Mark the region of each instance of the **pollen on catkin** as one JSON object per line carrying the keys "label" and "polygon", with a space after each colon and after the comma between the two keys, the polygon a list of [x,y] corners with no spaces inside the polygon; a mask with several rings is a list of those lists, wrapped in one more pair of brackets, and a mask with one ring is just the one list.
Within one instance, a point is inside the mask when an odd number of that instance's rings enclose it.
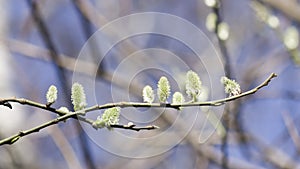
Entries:
{"label": "pollen on catkin", "polygon": [[143,98],[144,102],[151,103],[154,101],[154,94],[153,90],[151,86],[148,85],[144,87],[143,90]]}
{"label": "pollen on catkin", "polygon": [[165,103],[167,100],[170,94],[170,85],[168,79],[166,77],[162,76],[158,82],[158,88],[157,92],[159,100],[161,103]]}
{"label": "pollen on catkin", "polygon": [[175,92],[173,95],[172,100],[172,104],[180,104],[185,102],[185,100],[183,96],[180,92]]}
{"label": "pollen on catkin", "polygon": [[85,108],[87,106],[85,93],[82,85],[78,83],[74,83],[72,86],[71,93],[71,97],[72,103],[74,107],[74,110],[77,111],[81,110]]}
{"label": "pollen on catkin", "polygon": [[57,91],[58,93],[56,86],[52,85],[51,85],[48,90],[46,95],[47,103],[49,104],[53,104],[57,99]]}
{"label": "pollen on catkin", "polygon": [[93,124],[94,127],[98,128],[102,128],[106,127],[110,130],[112,130],[111,125],[119,124],[117,123],[119,122],[120,110],[121,110],[120,107],[114,107],[105,110],[101,117],[99,116],[98,116],[96,121]]}
{"label": "pollen on catkin", "polygon": [[198,101],[198,98],[201,92],[201,87],[202,83],[199,76],[193,71],[191,70],[187,72],[186,77],[186,92],[188,96],[192,98],[193,103],[194,102]]}
{"label": "pollen on catkin", "polygon": [[222,79],[220,80],[221,82],[224,86],[225,93],[229,94],[229,96],[233,96],[237,95],[241,93],[240,85],[234,80],[232,80],[224,76],[220,78]]}

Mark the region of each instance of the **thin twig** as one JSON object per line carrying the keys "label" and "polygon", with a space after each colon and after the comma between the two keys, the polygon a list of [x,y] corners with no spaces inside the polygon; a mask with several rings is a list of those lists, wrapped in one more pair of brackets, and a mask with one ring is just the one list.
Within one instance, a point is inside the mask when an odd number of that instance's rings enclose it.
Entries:
{"label": "thin twig", "polygon": [[[60,110],[56,109],[52,107],[50,107],[45,104],[40,103],[33,101],[22,98],[9,98],[7,99],[0,99],[0,105],[6,106],[7,108],[7,104],[10,104],[12,102],[18,103],[23,105],[27,105],[38,108],[46,110],[50,112],[52,112],[58,115],[62,116],[66,114],[67,113]],[[77,116],[73,116],[70,118],[74,118],[87,123],[90,124],[94,123],[93,122],[93,121],[87,118],[81,116],[75,117]]]}
{"label": "thin twig", "polygon": [[19,140],[22,137],[28,135],[32,133],[38,132],[42,129],[55,124],[59,123],[61,121],[67,120],[69,118],[76,116],[82,112],[72,112],[74,113],[69,113],[59,117],[47,122],[35,127],[28,130],[22,131],[14,135],[4,139],[0,141],[0,146],[6,144],[12,144]]}
{"label": "thin twig", "polygon": [[282,112],[282,116],[284,121],[284,123],[290,136],[291,137],[294,144],[296,148],[298,153],[300,152],[300,137],[297,129],[296,126],[293,121],[288,112]]}
{"label": "thin twig", "polygon": [[[169,104],[155,103],[149,104],[151,103],[128,102],[110,103],[102,105],[95,105],[80,111],[68,113],[49,107],[45,104],[40,103],[25,99],[21,98],[22,99],[14,98],[4,99],[0,99],[0,105],[6,106],[11,102],[15,102],[21,104],[28,105],[49,111],[57,114],[61,116],[53,120],[47,122],[28,130],[22,131],[14,135],[0,141],[0,146],[6,144],[12,144],[22,137],[26,135],[40,131],[42,129],[66,120],[70,118],[74,118],[92,125],[94,121],[86,118],[82,116],[83,114],[82,112],[88,113],[89,112],[102,109],[106,109],[114,107],[119,107],[123,108],[128,107],[158,107],[162,108],[162,107],[178,109],[181,107],[202,106],[219,106],[228,102],[248,95],[253,94],[263,87],[268,85],[272,78],[278,76],[273,72],[264,82],[255,88],[246,92],[242,93],[239,95],[234,96],[223,99],[213,101],[203,102],[188,103],[178,104]],[[143,127],[135,127],[135,125],[112,125],[109,127],[115,128],[119,128],[133,130],[137,131],[144,130],[148,130],[157,129],[155,125]]]}
{"label": "thin twig", "polygon": [[143,127],[136,127],[136,125],[112,125],[109,127],[116,128],[127,129],[137,131],[144,130],[148,130],[159,129],[159,127],[154,125],[151,125]]}
{"label": "thin twig", "polygon": [[187,103],[180,104],[160,103],[151,103],[153,104],[148,103],[132,102],[126,102],[110,103],[102,105],[96,105],[91,107],[87,109],[85,109],[86,112],[91,111],[93,111],[99,109],[105,109],[115,107],[119,107],[123,108],[128,107],[162,107],[178,109],[181,107],[185,107],[202,106],[219,106],[231,101],[250,95],[255,93],[263,87],[268,85],[271,80],[278,76],[274,73],[272,73],[265,81],[256,87],[246,92],[233,96],[223,99],[216,100],[212,101]]}
{"label": "thin twig", "polygon": [[[82,117],[79,115],[82,115],[82,111],[78,111],[76,112],[68,113],[64,115],[47,122],[40,125],[24,131],[21,131],[16,134],[1,140],[0,141],[0,146],[6,144],[12,144],[19,140],[20,138],[33,133],[38,132],[42,129],[54,125],[58,123],[66,120],[72,118],[77,117],[75,116]],[[137,131],[144,130],[149,130],[158,129],[158,127],[154,125],[143,127],[137,127],[134,125],[112,125],[109,127],[114,128],[119,128],[124,129]],[[94,121],[90,120],[88,122],[92,125]]]}
{"label": "thin twig", "polygon": [[[222,99],[210,101],[202,102],[197,102],[177,104],[165,103],[152,103],[130,102],[125,102],[109,103],[101,105],[95,105],[85,109],[82,111],[88,112],[115,107],[125,108],[128,107],[152,107],[163,108],[161,107],[178,109],[181,107],[205,106],[219,106],[231,101],[256,93],[257,91],[263,87],[268,85],[271,80],[278,76],[274,73],[272,73],[265,81],[256,87],[250,90],[237,95]],[[7,103],[14,102],[39,108],[53,112],[59,115],[64,115],[65,113],[61,111],[55,109],[51,107],[48,107],[44,104],[29,100],[22,98],[9,98],[7,99],[0,99],[0,105],[2,105],[6,106]]]}

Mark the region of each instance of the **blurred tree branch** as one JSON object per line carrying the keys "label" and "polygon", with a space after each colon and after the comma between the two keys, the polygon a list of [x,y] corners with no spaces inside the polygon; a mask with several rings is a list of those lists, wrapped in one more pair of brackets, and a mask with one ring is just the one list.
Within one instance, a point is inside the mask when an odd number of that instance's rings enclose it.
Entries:
{"label": "blurred tree branch", "polygon": [[298,153],[300,153],[300,137],[295,124],[294,123],[288,112],[282,112],[282,116],[284,121],[284,123],[293,142],[296,148]]}
{"label": "blurred tree branch", "polygon": [[278,10],[282,11],[285,15],[292,19],[298,21],[296,22],[300,22],[300,4],[293,0],[258,0],[273,7]]}

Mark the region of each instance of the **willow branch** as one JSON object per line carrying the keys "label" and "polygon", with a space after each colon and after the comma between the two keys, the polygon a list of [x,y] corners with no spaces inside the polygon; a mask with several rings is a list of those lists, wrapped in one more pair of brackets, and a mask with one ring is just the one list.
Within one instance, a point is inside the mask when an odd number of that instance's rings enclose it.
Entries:
{"label": "willow branch", "polygon": [[6,144],[12,144],[19,140],[22,137],[28,135],[32,133],[38,132],[42,129],[55,124],[59,123],[61,121],[67,120],[69,118],[74,117],[81,113],[82,112],[72,112],[74,113],[69,113],[59,117],[47,122],[35,127],[28,130],[22,131],[14,135],[4,139],[0,141],[0,146]]}
{"label": "willow branch", "polygon": [[[123,108],[130,107],[152,107],[163,108],[161,107],[178,109],[181,107],[203,106],[219,106],[231,101],[250,95],[255,93],[262,88],[268,85],[271,80],[278,76],[274,73],[272,73],[266,80],[256,87],[250,90],[237,95],[222,99],[210,101],[202,102],[184,103],[180,104],[162,103],[153,103],[129,102],[125,102],[109,103],[101,105],[95,105],[85,109],[84,108],[85,113],[97,110],[106,109],[114,107],[119,107]],[[45,104],[40,103],[22,98],[9,98],[7,99],[0,99],[0,105],[7,106],[8,103],[15,102],[20,104],[27,105],[34,107],[39,108],[50,111],[59,115],[65,115],[65,113],[56,109],[49,107]]]}
{"label": "willow branch", "polygon": [[[38,108],[46,110],[60,115],[61,116],[52,120],[30,129],[24,131],[20,131],[20,132],[14,135],[4,139],[0,141],[0,146],[6,144],[13,144],[22,137],[33,133],[38,132],[42,129],[66,120],[72,118],[85,122],[93,126],[94,121],[90,119],[83,117],[86,113],[97,110],[106,109],[114,107],[119,107],[123,108],[130,107],[146,107],[169,108],[178,109],[181,107],[204,106],[219,106],[231,101],[253,94],[265,86],[267,86],[271,80],[277,76],[275,73],[272,73],[265,81],[253,89],[235,96],[229,97],[228,98],[211,101],[204,102],[186,103],[180,104],[158,103],[152,103],[128,102],[108,103],[108,104],[92,106],[83,110],[75,112],[67,113],[54,108],[50,107],[45,104],[40,103],[22,98],[18,98],[0,99],[0,104],[7,107],[12,108],[11,103],[13,102]],[[111,125],[110,127],[114,128],[118,128],[132,130],[136,131],[157,129],[158,127],[153,125],[144,127],[137,127],[133,124],[129,125]]]}
{"label": "willow branch", "polygon": [[[7,107],[11,108],[13,107],[9,104],[13,102],[18,103],[24,105],[29,105],[29,106],[38,108],[43,109],[61,116],[65,115],[68,113],[59,110],[52,107],[50,107],[45,104],[40,103],[33,101],[22,98],[10,98],[6,99],[0,99],[0,105],[6,106]],[[71,116],[70,118],[78,119],[79,120],[85,122],[92,125],[93,121],[84,117],[80,116],[76,117],[77,116]]]}
{"label": "willow branch", "polygon": [[151,125],[143,127],[135,127],[137,126],[133,124],[131,125],[110,125],[110,127],[115,128],[125,129],[130,130],[138,131],[143,130],[148,130],[159,129],[159,127],[154,125]]}
{"label": "willow branch", "polygon": [[191,102],[179,104],[161,103],[154,103],[150,104],[150,103],[130,102],[126,102],[110,103],[102,105],[96,105],[86,109],[86,112],[102,109],[105,109],[115,107],[119,107],[123,108],[128,107],[161,107],[179,109],[180,107],[184,107],[203,106],[219,106],[231,101],[250,95],[255,93],[262,88],[268,85],[271,80],[278,76],[274,73],[272,73],[266,80],[256,87],[248,91],[242,93],[238,95],[233,96],[223,99],[216,100],[204,102],[197,102],[189,103]]}
{"label": "willow branch", "polygon": [[[7,144],[11,145],[12,144],[19,140],[20,138],[33,133],[39,132],[40,130],[56,124],[60,122],[64,121],[71,118],[77,118],[78,116],[78,119],[82,118],[86,120],[85,122],[87,122],[91,125],[93,125],[94,120],[90,120],[82,117],[82,111],[76,111],[78,112],[67,113],[64,115],[47,122],[44,123],[40,125],[24,131],[21,131],[16,134],[1,140],[0,141],[0,146]],[[154,125],[142,127],[136,127],[136,125],[132,124],[130,125],[112,125],[109,127],[114,128],[119,128],[124,129],[137,131],[144,130],[150,130],[156,129],[160,128]]]}

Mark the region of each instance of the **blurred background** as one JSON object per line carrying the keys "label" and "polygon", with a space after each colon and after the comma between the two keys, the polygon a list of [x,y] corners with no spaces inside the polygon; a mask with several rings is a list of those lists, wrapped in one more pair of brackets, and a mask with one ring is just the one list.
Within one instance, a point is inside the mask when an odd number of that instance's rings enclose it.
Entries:
{"label": "blurred background", "polygon": [[[159,130],[142,131],[138,132],[119,129],[113,131],[95,130],[90,126],[81,124],[73,118],[67,121],[22,138],[13,145],[0,146],[0,168],[6,169],[15,168],[85,168],[89,169],[124,168],[207,168],[211,169],[278,168],[291,169],[300,168],[299,105],[300,94],[299,43],[300,1],[296,0],[224,0],[220,1],[210,0],[172,0],[156,1],[112,0],[108,1],[98,0],[42,0],[10,1],[0,0],[0,80],[0,98],[18,97],[46,103],[45,93],[52,83],[58,87],[59,97],[53,107],[58,108],[64,106],[72,110],[70,98],[70,89],[73,82],[78,80],[85,87],[88,105],[101,104],[122,101],[143,101],[141,95],[143,86],[149,84],[155,89],[160,76],[167,76],[172,88],[171,92],[180,91],[184,93],[185,72],[191,69],[199,74],[204,86],[202,100],[212,100],[226,97],[219,80],[222,74],[234,79],[241,85],[242,92],[249,90],[260,84],[273,72],[279,75],[271,83],[254,94],[229,103],[224,106],[212,108],[188,108],[179,112],[175,110],[147,109],[123,109],[120,123],[125,124],[132,121],[139,126],[154,124],[160,126]],[[121,17],[141,12],[157,12],[175,15],[193,24],[204,33],[200,45],[204,51],[199,56],[187,45],[176,39],[155,34],[143,34],[126,38],[117,43],[108,53],[102,56],[101,47],[106,42],[96,41],[89,44],[90,56],[85,56],[82,51],[87,40],[103,26]],[[0,106],[0,140],[23,130],[29,129],[57,117],[54,113],[22,105],[12,104],[13,110]],[[153,145],[132,142],[135,138],[153,138]],[[211,112],[222,122],[215,130],[217,124],[206,121]],[[145,22],[154,28],[162,24],[157,22],[158,17]],[[188,31],[179,29],[185,37],[194,37]],[[97,111],[87,116],[94,119],[103,111]],[[129,22],[123,28],[140,26]],[[125,140],[118,140],[121,136],[133,139]],[[157,151],[152,150],[156,146],[163,147]],[[118,34],[112,30],[108,36]],[[146,51],[154,48],[159,50]],[[162,132],[164,137],[158,137]]]}

